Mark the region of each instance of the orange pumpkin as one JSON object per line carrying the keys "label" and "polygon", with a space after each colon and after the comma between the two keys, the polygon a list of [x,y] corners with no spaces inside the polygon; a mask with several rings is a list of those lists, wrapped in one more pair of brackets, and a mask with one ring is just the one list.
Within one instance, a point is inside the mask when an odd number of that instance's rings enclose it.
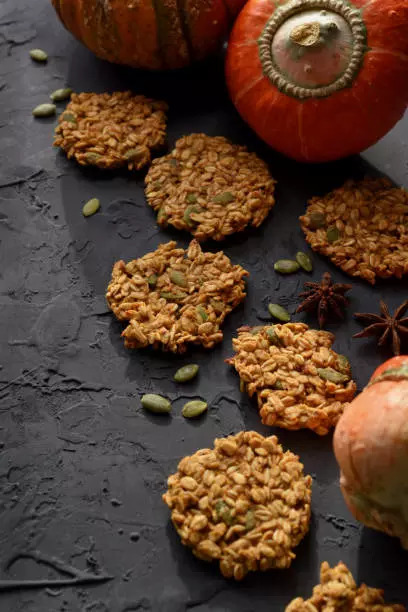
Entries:
{"label": "orange pumpkin", "polygon": [[334,451],[341,470],[340,485],[347,504],[353,515],[360,521],[366,525],[400,538],[402,546],[408,550],[408,355],[394,357],[381,365],[374,373],[369,384],[348,406],[337,424],[334,435]]}
{"label": "orange pumpkin", "polygon": [[239,15],[231,33],[226,60],[226,77],[231,98],[243,118],[263,140],[282,153],[301,161],[318,162],[331,160],[357,153],[371,145],[388,132],[402,116],[408,104],[408,0],[249,0]]}
{"label": "orange pumpkin", "polygon": [[245,0],[52,0],[53,5],[66,28],[100,58],[117,63],[145,69],[164,69],[184,67],[194,61],[203,59],[218,50],[228,31],[231,19],[239,12]]}

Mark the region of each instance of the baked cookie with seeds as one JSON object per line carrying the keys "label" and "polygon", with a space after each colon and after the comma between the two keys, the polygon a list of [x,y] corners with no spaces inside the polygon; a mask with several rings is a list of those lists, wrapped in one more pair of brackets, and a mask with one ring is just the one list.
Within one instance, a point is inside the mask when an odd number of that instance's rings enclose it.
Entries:
{"label": "baked cookie with seeds", "polygon": [[364,584],[358,587],[346,565],[341,562],[332,569],[326,561],[321,564],[320,579],[320,584],[314,587],[312,596],[306,600],[299,597],[295,599],[286,607],[285,612],[406,612],[405,606],[397,604],[385,604],[382,590],[369,587]]}
{"label": "baked cookie with seeds", "polygon": [[218,560],[221,572],[225,577],[240,580],[250,571],[288,568],[295,557],[293,550],[308,532],[310,519],[311,477],[303,474],[303,466],[296,455],[288,451],[284,452],[276,436],[266,437],[252,431],[215,440],[213,449],[202,449],[180,461],[177,472],[168,478],[168,489],[162,498],[171,510],[171,519],[184,545],[189,546],[197,557],[206,561]]}
{"label": "baked cookie with seeds", "polygon": [[257,228],[264,220],[275,203],[274,196],[275,181],[270,175],[267,165],[253,153],[248,152],[246,147],[233,144],[223,137],[212,137],[202,134],[191,134],[178,140],[171,153],[154,161],[146,177],[146,198],[151,207],[158,213],[157,220],[158,224],[164,227],[169,224],[177,228],[191,232],[197,240],[202,241],[209,239],[220,240],[231,234],[244,230],[249,225]]}
{"label": "baked cookie with seeds", "polygon": [[233,339],[233,346],[236,352],[234,356],[227,360],[237,371],[241,380],[241,388],[245,389],[250,397],[256,394],[262,423],[292,430],[308,428],[320,435],[325,435],[336,425],[345,407],[355,395],[356,385],[351,379],[351,369],[347,358],[334,352],[331,348],[335,336],[329,332],[313,330],[303,323],[288,323],[269,326],[243,327],[238,330],[238,337]]}
{"label": "baked cookie with seeds", "polygon": [[197,241],[193,240],[187,250],[177,247],[175,242],[162,243],[156,251],[147,254],[126,264],[119,260],[113,267],[112,278],[107,290],[106,297],[109,306],[119,320],[129,322],[122,334],[127,348],[141,348],[149,345],[176,353],[183,353],[189,344],[200,344],[206,348],[211,348],[223,338],[221,326],[227,314],[242,302],[246,296],[244,278],[249,274],[241,266],[232,264],[229,258],[222,252],[213,253],[203,252]]}
{"label": "baked cookie with seeds", "polygon": [[127,166],[129,170],[137,170],[150,163],[152,152],[164,145],[166,136],[166,116],[167,106],[165,102],[153,100],[141,95],[134,96],[131,91],[98,94],[94,93],[72,94],[71,99],[65,110],[59,117],[59,123],[55,131],[54,145],[62,148],[67,154],[68,158],[74,157],[81,166],[96,166],[103,169],[109,169]]}
{"label": "baked cookie with seeds", "polygon": [[300,217],[301,226],[312,249],[329,257],[333,263],[352,276],[363,278],[373,285],[377,278],[401,277],[408,273],[408,191],[402,188],[395,188],[387,178],[367,178],[361,181],[348,181],[340,188],[333,191],[322,197],[313,197],[309,202],[305,215]]}

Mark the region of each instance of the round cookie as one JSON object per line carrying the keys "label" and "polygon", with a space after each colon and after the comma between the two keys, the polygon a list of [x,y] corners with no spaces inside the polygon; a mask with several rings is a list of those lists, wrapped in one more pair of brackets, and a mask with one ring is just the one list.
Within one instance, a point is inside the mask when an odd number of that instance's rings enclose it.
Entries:
{"label": "round cookie", "polygon": [[157,250],[126,264],[121,260],[114,265],[111,279],[106,295],[108,304],[118,319],[130,322],[122,334],[127,348],[141,348],[149,345],[176,353],[184,352],[189,344],[200,344],[206,348],[211,348],[224,337],[220,328],[227,314],[243,301],[246,295],[244,277],[249,274],[241,266],[232,264],[230,260],[223,252],[211,253],[202,251],[200,246],[194,239],[186,250],[177,247],[174,241],[159,246]]}
{"label": "round cookie", "polygon": [[363,584],[358,588],[352,575],[345,564],[341,562],[331,569],[327,562],[322,562],[320,576],[320,584],[314,587],[312,596],[306,600],[300,597],[296,598],[286,607],[285,612],[332,612],[336,611],[363,612],[405,612],[405,606],[397,604],[385,604],[382,590],[369,587]]}
{"label": "round cookie", "polygon": [[145,192],[148,203],[158,213],[157,220],[158,224],[164,227],[169,224],[177,228],[191,232],[197,240],[202,241],[209,239],[220,240],[231,234],[244,230],[249,225],[257,228],[264,220],[275,203],[274,196],[275,181],[270,175],[267,165],[253,153],[248,152],[246,147],[233,144],[223,137],[212,137],[202,134],[192,134],[179,139],[171,153],[154,161],[147,174]]}
{"label": "round cookie", "polygon": [[310,519],[311,477],[305,476],[299,458],[289,451],[284,452],[276,436],[266,437],[251,431],[215,440],[213,449],[202,449],[180,461],[177,472],[168,478],[168,489],[162,498],[171,510],[172,521],[184,545],[189,546],[197,557],[206,561],[218,560],[222,575],[240,580],[250,571],[289,567],[295,556],[293,550],[308,532]]}
{"label": "round cookie", "polygon": [[352,276],[363,278],[374,285],[376,278],[401,277],[408,273],[408,191],[402,188],[395,188],[387,178],[367,178],[361,181],[348,181],[341,187],[321,197],[314,197],[310,200],[305,214],[299,219],[307,241],[314,250],[329,257],[333,263]]}
{"label": "round cookie", "polygon": [[65,110],[59,117],[59,123],[55,131],[54,145],[62,148],[67,154],[68,158],[74,157],[81,166],[96,166],[103,169],[109,169],[127,166],[129,170],[137,170],[151,162],[151,152],[165,144],[166,132],[166,119],[167,103],[147,98],[141,95],[135,97],[130,91],[99,94],[89,93],[72,94],[71,99]]}
{"label": "round cookie", "polygon": [[355,395],[356,385],[351,379],[351,371],[348,359],[330,349],[335,337],[330,332],[313,330],[303,323],[288,323],[269,326],[243,327],[238,330],[238,337],[233,339],[233,346],[237,354],[226,361],[234,366],[240,376],[241,382],[250,397],[256,393],[262,423],[292,430],[308,428],[320,435],[325,435],[335,426],[345,407]]}

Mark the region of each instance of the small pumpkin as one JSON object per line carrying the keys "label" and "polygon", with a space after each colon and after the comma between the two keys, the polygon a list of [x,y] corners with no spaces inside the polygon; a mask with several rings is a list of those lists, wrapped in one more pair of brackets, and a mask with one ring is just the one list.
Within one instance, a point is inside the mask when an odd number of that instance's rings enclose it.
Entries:
{"label": "small pumpkin", "polygon": [[226,77],[231,98],[243,118],[264,141],[277,150],[299,161],[318,162],[332,160],[362,151],[386,134],[402,116],[408,104],[408,0],[249,0],[238,17],[230,37],[226,62]]}
{"label": "small pumpkin", "polygon": [[197,60],[201,60],[218,50],[229,29],[230,23],[242,7],[245,0],[52,0],[53,5],[66,28],[100,58],[116,63],[128,65],[137,68],[158,70],[184,67]]}
{"label": "small pumpkin", "polygon": [[392,358],[380,366],[374,373],[367,387],[348,406],[338,422],[334,435],[334,451],[341,470],[340,485],[347,504],[353,515],[360,521],[368,526],[399,538],[403,547],[408,549],[408,355]]}

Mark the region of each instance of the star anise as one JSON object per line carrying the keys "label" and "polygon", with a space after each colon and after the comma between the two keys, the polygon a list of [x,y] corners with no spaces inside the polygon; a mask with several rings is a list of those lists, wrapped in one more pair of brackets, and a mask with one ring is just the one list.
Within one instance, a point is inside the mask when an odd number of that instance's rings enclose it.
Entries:
{"label": "star anise", "polygon": [[356,338],[372,336],[380,336],[378,342],[378,346],[383,346],[392,341],[392,348],[395,355],[400,355],[401,351],[401,340],[408,340],[408,317],[402,317],[408,309],[408,300],[404,301],[391,315],[388,307],[383,300],[380,300],[380,310],[381,314],[363,313],[355,313],[354,317],[359,321],[368,326],[362,331],[353,335]]}
{"label": "star anise", "polygon": [[344,294],[353,287],[349,284],[332,283],[330,272],[325,272],[320,282],[305,282],[303,287],[307,290],[303,292],[298,296],[304,300],[297,309],[296,312],[317,312],[319,325],[322,329],[328,320],[333,315],[340,319],[344,319],[344,309],[349,303]]}

